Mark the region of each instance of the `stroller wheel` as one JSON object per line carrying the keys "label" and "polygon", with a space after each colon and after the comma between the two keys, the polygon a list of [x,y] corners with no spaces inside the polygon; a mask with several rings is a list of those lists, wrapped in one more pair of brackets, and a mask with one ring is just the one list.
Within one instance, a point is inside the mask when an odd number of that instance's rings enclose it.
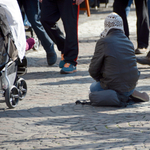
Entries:
{"label": "stroller wheel", "polygon": [[5,99],[6,103],[9,108],[15,108],[19,101],[19,95],[18,88],[17,87],[13,85],[13,86],[10,87],[12,88],[7,88],[5,92]]}
{"label": "stroller wheel", "polygon": [[17,86],[19,91],[19,99],[22,100],[24,100],[22,99],[26,96],[27,90],[27,86],[26,82],[23,78],[19,78],[17,82]]}

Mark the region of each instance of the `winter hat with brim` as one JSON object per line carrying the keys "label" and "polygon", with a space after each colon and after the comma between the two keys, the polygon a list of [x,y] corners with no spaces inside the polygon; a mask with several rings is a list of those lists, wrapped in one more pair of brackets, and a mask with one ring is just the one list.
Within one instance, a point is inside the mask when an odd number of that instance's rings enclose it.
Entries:
{"label": "winter hat with brim", "polygon": [[105,28],[103,32],[100,34],[100,38],[104,38],[110,30],[111,29],[119,29],[123,31],[124,32],[123,22],[122,19],[117,13],[113,12],[107,16],[104,23],[104,28]]}

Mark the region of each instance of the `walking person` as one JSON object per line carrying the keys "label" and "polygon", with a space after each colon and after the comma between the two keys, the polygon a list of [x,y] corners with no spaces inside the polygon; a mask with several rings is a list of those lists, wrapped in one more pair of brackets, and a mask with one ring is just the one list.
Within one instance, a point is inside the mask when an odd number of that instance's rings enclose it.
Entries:
{"label": "walking person", "polygon": [[[146,53],[149,43],[148,44],[149,38],[149,22],[148,13],[147,4],[147,0],[134,0],[136,8],[137,24],[137,48],[135,50],[135,54],[137,54]],[[127,19],[126,12],[125,10],[128,4],[129,0],[115,0],[113,6],[113,10],[121,16],[123,20],[125,33],[128,38],[129,36],[129,31]]]}
{"label": "walking person", "polygon": [[[65,74],[72,73],[76,72],[77,60],[79,48],[78,43],[78,25],[79,9],[79,5],[85,0],[42,0],[41,11],[41,22],[43,25],[43,26],[50,37],[54,42],[57,46],[59,51],[61,51],[61,60],[59,64],[59,67],[62,68],[60,72],[61,74]],[[61,17],[64,27],[66,37],[64,35],[60,29],[57,24],[57,22]]]}
{"label": "walking person", "polygon": [[57,60],[57,56],[55,51],[54,48],[54,44],[53,42],[47,34],[40,21],[40,12],[41,14],[40,4],[39,0],[18,0],[18,1],[20,8],[23,7],[28,19],[31,24],[32,27],[39,40],[40,40],[42,45],[46,52],[47,61],[48,65],[52,65],[55,64],[56,60]]}
{"label": "walking person", "polygon": [[[144,65],[150,65],[150,51],[146,54],[147,55],[139,58],[137,58],[137,62]],[[150,0],[148,0],[147,5],[148,5],[148,9],[149,21],[149,26],[150,24]],[[150,27],[149,28],[150,30]]]}

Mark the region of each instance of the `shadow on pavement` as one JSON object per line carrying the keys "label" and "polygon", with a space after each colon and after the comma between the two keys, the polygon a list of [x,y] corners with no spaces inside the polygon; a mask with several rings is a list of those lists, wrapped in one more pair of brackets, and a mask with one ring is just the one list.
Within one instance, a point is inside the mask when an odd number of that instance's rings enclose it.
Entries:
{"label": "shadow on pavement", "polygon": [[[25,80],[36,79],[40,79],[55,78],[63,78],[64,80],[64,77],[68,77],[81,76],[89,76],[89,75],[88,71],[77,71],[76,73],[68,74],[60,74],[60,72],[58,71],[45,71],[41,72],[30,72],[24,75],[23,77]],[[82,78],[81,79],[82,81]]]}
{"label": "shadow on pavement", "polygon": [[[50,67],[48,68],[55,67],[60,67],[58,65],[60,61],[60,58],[58,57],[57,61],[54,65],[50,66],[47,65],[47,63],[46,58],[42,58],[38,57],[34,58],[35,57],[28,57],[27,55],[27,68],[34,67],[39,67],[37,68],[46,67]],[[85,56],[79,56],[77,61],[78,63],[78,65],[83,64],[89,64],[90,61],[92,57],[92,55],[89,55]]]}
{"label": "shadow on pavement", "polygon": [[[70,146],[56,146],[55,144],[55,149],[79,149],[83,147],[87,146],[87,148],[108,148],[111,142],[111,147],[115,148],[125,146],[130,146],[136,144],[141,144],[143,141],[147,143],[145,134],[150,134],[150,131],[147,126],[142,126],[141,122],[143,121],[146,122],[147,118],[150,114],[149,112],[142,112],[136,113],[131,111],[130,107],[123,108],[107,107],[95,107],[88,105],[76,105],[73,103],[68,104],[64,104],[59,106],[45,107],[37,107],[25,110],[7,110],[8,117],[15,118],[27,118],[26,122],[30,118],[34,119],[23,124],[23,127],[29,129],[36,128],[36,130],[42,128],[43,130],[45,126],[51,126],[51,129],[45,131],[45,132],[41,138],[36,137],[38,136],[28,137],[25,141],[25,139],[6,140],[2,143],[8,143],[12,142],[19,143],[25,142],[24,143],[32,142],[40,140],[41,143],[47,140],[53,143],[62,143],[62,141],[69,142],[75,141],[77,139],[82,141],[81,144],[74,144]],[[140,105],[134,105],[131,107],[137,107]],[[92,143],[88,144],[88,140],[92,141]],[[1,114],[4,112],[0,112],[0,116],[4,116]],[[44,118],[46,119],[41,119],[41,117]],[[39,134],[38,132],[34,135]],[[124,109],[124,111],[121,110]],[[4,117],[7,118],[7,116]]]}

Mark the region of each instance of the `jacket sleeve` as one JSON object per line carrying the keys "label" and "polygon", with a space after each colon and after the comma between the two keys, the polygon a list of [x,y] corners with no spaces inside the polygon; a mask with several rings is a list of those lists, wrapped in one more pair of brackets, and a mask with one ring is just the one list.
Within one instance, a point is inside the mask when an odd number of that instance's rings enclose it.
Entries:
{"label": "jacket sleeve", "polygon": [[95,81],[100,81],[100,78],[102,78],[102,75],[101,70],[103,66],[101,65],[103,65],[104,53],[104,45],[105,45],[103,41],[102,40],[101,38],[97,43],[95,49],[94,55],[92,59],[91,58],[91,62],[89,68],[89,73],[93,79],[97,80]]}

